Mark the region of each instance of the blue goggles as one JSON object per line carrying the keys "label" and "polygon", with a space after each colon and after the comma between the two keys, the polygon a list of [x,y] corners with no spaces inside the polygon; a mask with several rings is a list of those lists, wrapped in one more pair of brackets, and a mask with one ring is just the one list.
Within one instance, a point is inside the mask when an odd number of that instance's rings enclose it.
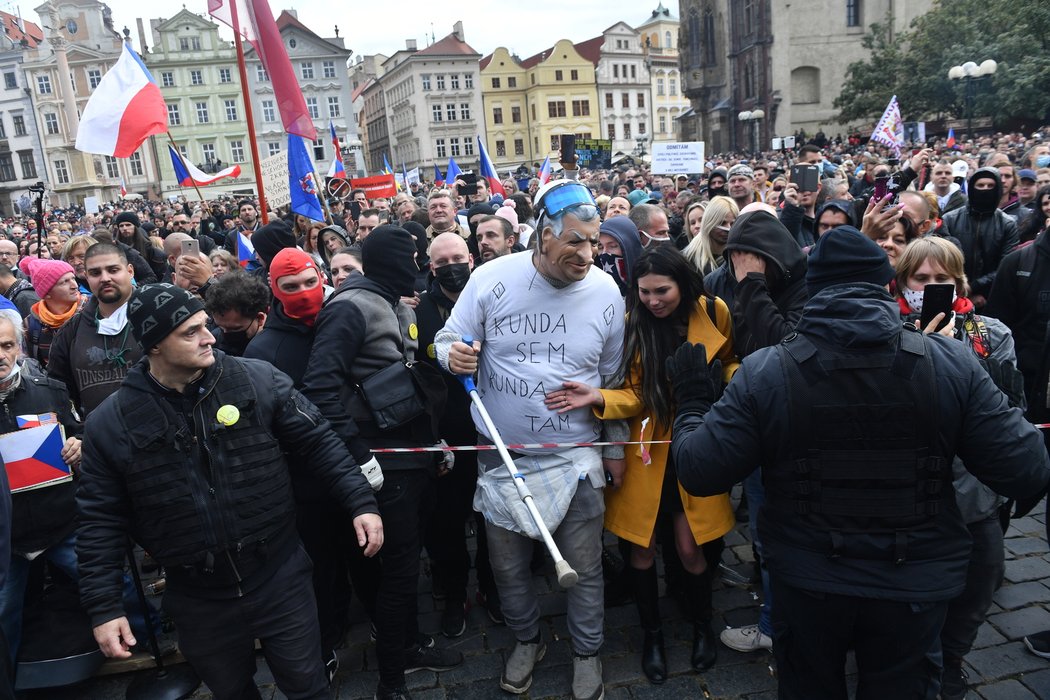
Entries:
{"label": "blue goggles", "polygon": [[595,206],[595,201],[589,189],[576,181],[564,181],[565,184],[557,185],[545,193],[539,205],[539,209],[543,211],[548,217],[556,217],[571,207],[583,204]]}

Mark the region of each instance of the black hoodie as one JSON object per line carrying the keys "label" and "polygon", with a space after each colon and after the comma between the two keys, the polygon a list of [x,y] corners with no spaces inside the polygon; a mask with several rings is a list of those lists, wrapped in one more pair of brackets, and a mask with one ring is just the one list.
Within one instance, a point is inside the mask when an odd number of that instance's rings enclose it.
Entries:
{"label": "black hoodie", "polygon": [[750,252],[760,255],[766,262],[767,274],[750,273],[736,284],[734,299],[732,306],[735,344],[738,355],[742,358],[762,348],[775,345],[791,332],[801,317],[803,307],[808,299],[805,281],[807,260],[799,245],[775,216],[765,211],[753,211],[738,217],[729,234],[725,255],[727,262],[725,275],[735,280],[731,258],[732,251]]}
{"label": "black hoodie", "polygon": [[[968,180],[968,205],[949,212],[943,216],[943,228],[946,234],[959,240],[964,256],[964,268],[972,289],[972,296],[987,297],[990,292],[998,266],[1005,256],[1018,245],[1019,240],[1016,222],[1014,218],[995,208],[1001,195],[1001,181],[997,170],[993,168],[980,168]],[[996,185],[992,190],[978,191],[973,185],[980,179],[993,179]]]}

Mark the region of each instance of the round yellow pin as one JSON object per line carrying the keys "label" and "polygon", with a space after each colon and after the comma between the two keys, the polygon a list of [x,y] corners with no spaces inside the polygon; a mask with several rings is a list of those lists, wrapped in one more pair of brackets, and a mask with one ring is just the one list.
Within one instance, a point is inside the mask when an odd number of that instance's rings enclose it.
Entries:
{"label": "round yellow pin", "polygon": [[435,359],[436,355],[435,344],[429,344],[426,351],[427,355],[430,359]]}
{"label": "round yellow pin", "polygon": [[216,416],[218,422],[227,427],[231,426],[238,422],[240,415],[239,410],[236,406],[230,405],[223,405],[218,410]]}
{"label": "round yellow pin", "polygon": [[418,336],[418,329],[415,323],[409,325],[408,331],[410,339],[416,340]]}

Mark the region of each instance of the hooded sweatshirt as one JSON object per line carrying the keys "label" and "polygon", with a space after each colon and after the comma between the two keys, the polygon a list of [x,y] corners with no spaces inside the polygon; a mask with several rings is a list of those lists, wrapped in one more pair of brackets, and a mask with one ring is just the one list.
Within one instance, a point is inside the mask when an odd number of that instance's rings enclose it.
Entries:
{"label": "hooded sweatshirt", "polygon": [[[995,168],[979,168],[968,180],[968,205],[946,213],[943,218],[943,227],[945,233],[959,240],[964,257],[964,269],[971,285],[971,298],[976,296],[987,297],[994,281],[996,272],[1002,259],[1018,245],[1019,237],[1015,219],[997,208],[1002,189],[1000,177]],[[983,179],[992,179],[996,185],[991,190],[977,190],[974,183]]]}
{"label": "hooded sweatshirt", "polygon": [[777,344],[792,331],[801,317],[803,307],[808,299],[805,279],[807,268],[807,260],[799,245],[775,216],[765,211],[754,211],[738,217],[729,234],[725,256],[728,262],[723,266],[729,279],[735,279],[731,258],[732,251],[750,252],[761,256],[766,261],[767,273],[749,273],[737,283],[732,307],[735,343],[738,355],[742,358],[762,348]]}
{"label": "hooded sweatshirt", "polygon": [[596,264],[613,277],[621,291],[621,295],[626,295],[630,287],[633,277],[633,269],[643,252],[637,228],[629,218],[624,216],[618,216],[603,222],[600,227],[600,233],[613,237],[618,243],[622,254],[618,260],[610,254],[603,253],[596,258]]}

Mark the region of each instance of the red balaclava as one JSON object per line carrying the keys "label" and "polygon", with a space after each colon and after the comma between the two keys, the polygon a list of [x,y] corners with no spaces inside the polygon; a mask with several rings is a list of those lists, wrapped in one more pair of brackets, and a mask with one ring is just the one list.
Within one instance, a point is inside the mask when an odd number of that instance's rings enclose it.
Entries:
{"label": "red balaclava", "polygon": [[[275,255],[269,267],[270,286],[274,297],[281,302],[285,315],[312,327],[324,301],[323,277],[310,255],[296,248],[283,248]],[[282,277],[296,274],[308,269],[313,270],[318,277],[318,284],[312,288],[302,290],[290,294],[282,291],[277,284]]]}

